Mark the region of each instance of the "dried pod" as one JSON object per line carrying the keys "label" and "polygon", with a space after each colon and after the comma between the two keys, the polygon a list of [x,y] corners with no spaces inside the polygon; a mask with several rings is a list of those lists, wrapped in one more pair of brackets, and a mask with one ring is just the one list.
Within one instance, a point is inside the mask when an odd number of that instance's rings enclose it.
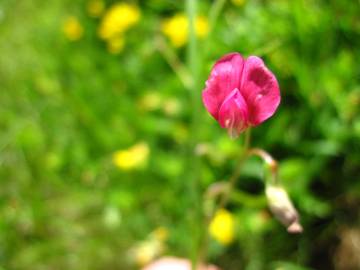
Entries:
{"label": "dried pod", "polygon": [[266,194],[270,210],[274,215],[283,225],[287,227],[287,231],[290,233],[300,233],[304,230],[299,222],[299,217],[298,213],[292,203],[286,191],[283,187],[279,186],[271,185],[266,186]]}

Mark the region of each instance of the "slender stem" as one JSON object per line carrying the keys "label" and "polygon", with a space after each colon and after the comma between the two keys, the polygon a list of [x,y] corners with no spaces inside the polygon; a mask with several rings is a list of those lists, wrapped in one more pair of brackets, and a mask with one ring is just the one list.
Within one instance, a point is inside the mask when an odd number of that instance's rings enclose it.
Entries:
{"label": "slender stem", "polygon": [[209,15],[210,32],[212,32],[216,24],[216,22],[220,14],[223,7],[226,2],[226,0],[215,0],[210,10]]}
{"label": "slender stem", "polygon": [[206,213],[205,218],[205,222],[204,222],[206,230],[205,234],[203,237],[202,245],[198,256],[200,262],[204,260],[207,252],[209,240],[209,235],[207,232],[210,222],[216,212],[220,209],[225,207],[231,195],[233,189],[235,185],[237,179],[240,175],[242,167],[248,156],[248,150],[250,146],[251,134],[251,130],[250,128],[245,131],[244,147],[240,155],[239,160],[233,173],[227,183],[221,183],[220,186],[216,187],[212,195],[216,196],[221,195],[219,204],[215,208],[211,213]]}
{"label": "slender stem", "polygon": [[[259,157],[263,160],[270,170],[272,178],[271,177],[272,184],[278,184],[278,165],[276,161],[269,153],[262,149],[258,148],[250,148],[251,134],[251,129],[248,129],[245,134],[244,143],[244,147],[236,167],[228,182],[220,182],[212,186],[205,195],[205,203],[209,200],[214,201],[216,197],[220,197],[219,204],[210,211],[207,211],[205,217],[205,225],[208,229],[211,220],[218,209],[224,208],[230,198],[234,188],[236,181],[240,175],[244,163],[250,156],[254,155]],[[202,247],[199,252],[199,261],[203,261],[207,251],[209,239],[208,232],[204,237]],[[239,195],[242,199],[247,196],[240,192],[236,194],[239,199]],[[261,199],[256,201],[256,204],[262,204],[263,202]]]}
{"label": "slender stem", "polygon": [[251,139],[251,128],[250,128],[248,129],[247,129],[245,133],[244,146],[244,152],[247,152],[250,147]]}
{"label": "slender stem", "polygon": [[260,157],[269,168],[271,173],[271,178],[272,184],[276,185],[279,184],[278,181],[278,164],[277,162],[269,153],[262,149],[258,148],[253,148],[249,150],[247,155],[249,156],[254,155]]}
{"label": "slender stem", "polygon": [[187,13],[189,24],[189,39],[188,52],[187,50],[188,56],[188,63],[190,71],[192,75],[195,80],[193,80],[193,87],[195,87],[196,83],[195,81],[198,74],[198,68],[197,47],[197,42],[195,30],[195,26],[197,2],[196,0],[187,0]]}
{"label": "slender stem", "polygon": [[226,0],[214,0],[209,12],[208,16],[209,20],[209,33],[205,42],[203,50],[206,57],[210,54],[211,54],[210,50],[214,32],[218,19],[224,6],[226,2]]}
{"label": "slender stem", "polygon": [[196,155],[194,155],[195,151],[195,147],[199,140],[199,131],[201,122],[200,116],[201,102],[199,86],[199,74],[200,54],[197,48],[197,43],[195,29],[195,23],[197,8],[197,0],[186,0],[186,11],[189,23],[188,36],[189,42],[187,50],[187,59],[188,69],[191,76],[190,95],[192,107],[191,130],[192,135],[189,144],[189,156],[188,163],[190,187],[189,193],[192,199],[192,213],[190,222],[191,226],[192,236],[191,255],[192,269],[195,270],[198,263],[198,252],[200,244],[202,231],[198,221],[202,220],[202,215],[200,189],[199,187],[201,167],[200,158]]}
{"label": "slender stem", "polygon": [[223,195],[217,208],[218,209],[225,207],[230,197],[233,188],[237,179],[240,175],[243,165],[248,156],[248,150],[250,146],[251,134],[251,128],[247,129],[245,133],[244,148],[239,158],[238,162],[234,171],[230,178],[229,183],[228,189],[227,190]]}

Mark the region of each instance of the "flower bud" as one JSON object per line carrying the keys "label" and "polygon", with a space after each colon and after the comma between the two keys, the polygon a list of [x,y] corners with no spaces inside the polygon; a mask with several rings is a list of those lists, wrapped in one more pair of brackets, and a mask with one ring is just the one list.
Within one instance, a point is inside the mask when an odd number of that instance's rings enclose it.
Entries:
{"label": "flower bud", "polygon": [[266,196],[268,201],[269,207],[271,211],[274,215],[283,225],[287,227],[287,231],[290,233],[301,233],[303,229],[299,221],[299,216],[290,199],[285,189],[280,186],[268,185],[266,188]]}

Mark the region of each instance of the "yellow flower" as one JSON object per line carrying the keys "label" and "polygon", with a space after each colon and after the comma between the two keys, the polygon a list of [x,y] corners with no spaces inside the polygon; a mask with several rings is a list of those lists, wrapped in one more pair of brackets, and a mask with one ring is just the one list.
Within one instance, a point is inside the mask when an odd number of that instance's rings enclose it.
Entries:
{"label": "yellow flower", "polygon": [[163,227],[159,227],[150,233],[148,237],[144,240],[135,245],[135,247],[130,250],[131,254],[135,261],[138,265],[143,266],[149,263],[157,257],[162,254],[166,246],[165,242],[168,236],[168,230]]}
{"label": "yellow flower", "polygon": [[101,0],[90,0],[87,4],[87,11],[90,16],[93,17],[97,18],[98,17],[103,13],[105,6],[104,2]]}
{"label": "yellow flower", "polygon": [[103,221],[106,226],[110,228],[116,228],[121,222],[121,214],[117,208],[113,206],[107,206],[104,210],[103,217]]}
{"label": "yellow flower", "polygon": [[125,42],[123,37],[121,36],[115,36],[117,37],[113,37],[107,40],[107,48],[109,52],[113,54],[117,54],[121,52],[123,50]]}
{"label": "yellow flower", "polygon": [[165,241],[168,237],[168,230],[164,227],[158,227],[158,228],[154,230],[151,234],[152,237],[157,240],[161,242]]}
{"label": "yellow flower", "polygon": [[179,14],[169,19],[165,20],[162,26],[162,32],[169,38],[171,42],[175,47],[179,47],[183,46],[187,42],[188,28],[188,23],[187,19],[184,15],[180,14]]}
{"label": "yellow flower", "polygon": [[[170,18],[165,20],[162,25],[162,32],[169,38],[171,43],[176,47],[180,47],[186,44],[188,37],[188,21],[187,17],[183,14],[177,14]],[[197,37],[201,38],[205,37],[208,33],[209,29],[208,20],[202,16],[198,16],[195,21],[195,32]]]}
{"label": "yellow flower", "polygon": [[206,37],[209,31],[209,26],[208,21],[205,16],[200,16],[196,19],[195,24],[195,28],[196,34],[199,38],[203,38]]}
{"label": "yellow flower", "polygon": [[228,211],[225,209],[221,209],[216,212],[216,213],[209,226],[209,232],[212,237],[220,243],[224,245],[230,244],[233,241],[234,237],[234,218],[232,214]]}
{"label": "yellow flower", "polygon": [[132,250],[133,256],[135,260],[138,265],[143,266],[149,263],[156,257],[161,253],[164,248],[162,243],[161,242],[148,240],[140,243]]}
{"label": "yellow flower", "polygon": [[113,157],[113,161],[115,165],[119,168],[123,170],[130,170],[143,167],[146,163],[150,152],[149,147],[145,142],[141,142],[137,144],[126,150],[120,150],[114,153]]}
{"label": "yellow flower", "polygon": [[63,25],[63,31],[65,35],[69,40],[74,41],[78,40],[82,37],[83,33],[83,28],[77,18],[73,16],[67,18]]}
{"label": "yellow flower", "polygon": [[158,93],[158,92],[153,91],[145,94],[139,101],[138,105],[139,105],[141,109],[148,111],[152,111],[160,108],[162,102],[162,98]]}
{"label": "yellow flower", "polygon": [[173,116],[179,114],[179,113],[181,110],[181,105],[178,100],[173,98],[168,98],[170,99],[165,100],[163,104],[163,109],[166,115],[167,114],[169,116]]}
{"label": "yellow flower", "polygon": [[102,20],[98,31],[99,35],[102,39],[108,39],[122,34],[132,26],[138,22],[140,18],[140,13],[139,9],[135,6],[124,3],[119,3],[114,5],[107,11]]}
{"label": "yellow flower", "polygon": [[243,6],[245,4],[246,0],[231,0],[234,5],[239,6]]}
{"label": "yellow flower", "polygon": [[184,125],[180,124],[176,125],[175,124],[174,130],[173,128],[172,134],[175,140],[179,143],[183,143],[187,140],[189,136],[189,132],[188,128]]}

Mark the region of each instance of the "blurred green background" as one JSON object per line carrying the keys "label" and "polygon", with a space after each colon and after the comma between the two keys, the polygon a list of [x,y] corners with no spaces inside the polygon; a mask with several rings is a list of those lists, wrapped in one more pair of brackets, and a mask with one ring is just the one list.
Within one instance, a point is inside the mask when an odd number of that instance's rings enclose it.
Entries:
{"label": "blurred green background", "polygon": [[[261,163],[254,158],[247,161],[237,185],[237,194],[227,207],[235,219],[234,241],[225,246],[211,239],[208,259],[225,270],[248,269],[360,269],[360,16],[360,2],[356,0],[267,0],[198,1],[199,20],[196,31],[199,38],[197,60],[199,68],[197,94],[186,88],[190,74],[187,65],[187,34],[185,1],[156,0],[138,1],[0,0],[0,269],[139,269],[141,264],[163,254],[188,257],[194,240],[193,227],[201,224],[193,210],[200,208],[201,195],[210,184],[230,177],[243,140],[232,141],[201,105],[201,100],[194,104],[194,95],[199,97],[213,63],[226,52],[237,51],[245,56],[260,55],[277,77],[281,88],[282,102],[277,112],[271,119],[252,131],[252,144],[267,150],[279,161],[281,179],[299,211],[304,230],[302,235],[289,235],[268,211],[264,195]],[[120,3],[121,8],[115,12],[113,6]]]}

